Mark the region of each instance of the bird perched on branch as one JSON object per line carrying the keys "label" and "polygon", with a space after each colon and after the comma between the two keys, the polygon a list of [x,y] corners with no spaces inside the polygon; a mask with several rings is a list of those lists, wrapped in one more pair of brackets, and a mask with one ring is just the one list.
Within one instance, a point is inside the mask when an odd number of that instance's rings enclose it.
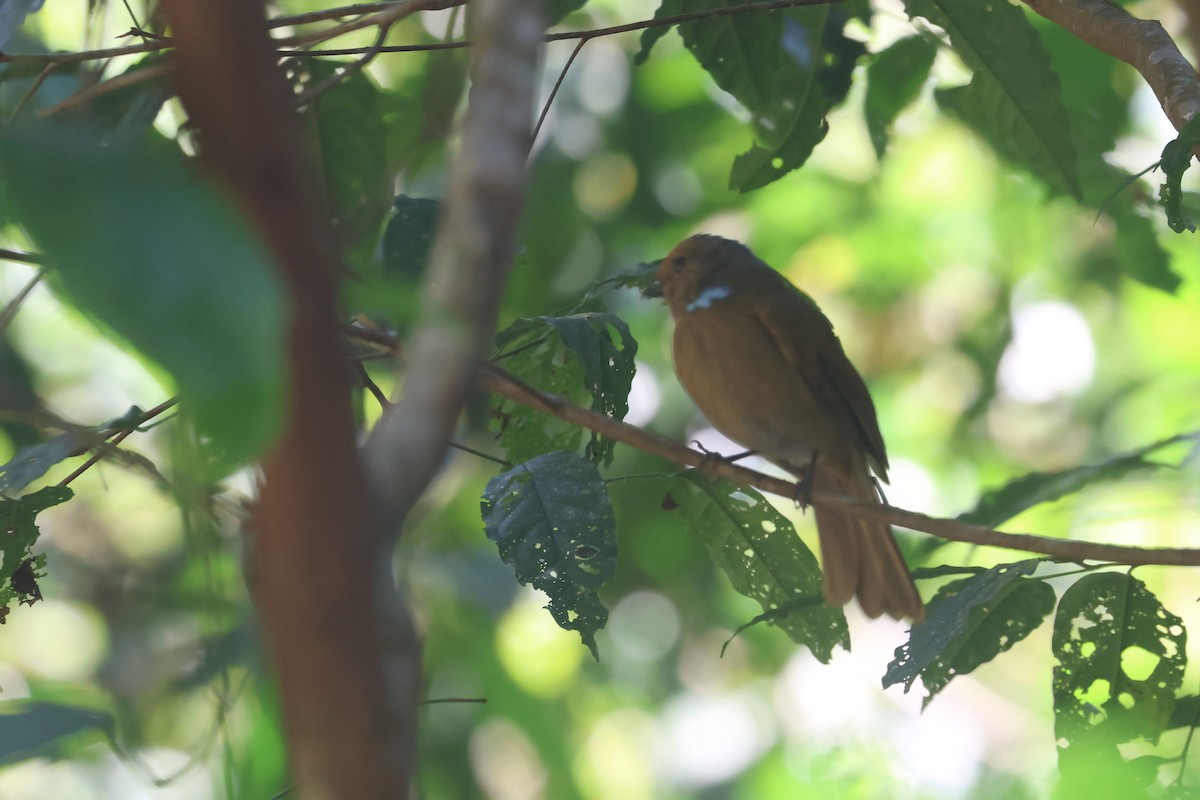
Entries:
{"label": "bird perched on branch", "polygon": [[[682,385],[711,423],[723,434],[808,482],[809,488],[869,502],[880,502],[871,471],[886,482],[887,458],[873,403],[862,379],[848,359],[829,321],[813,301],[740,243],[711,235],[694,235],[676,246],[657,268],[657,283],[646,294],[664,297],[675,323],[673,351],[676,372]],[[814,508],[823,558],[824,594],[830,604],[843,605],[856,595],[867,616],[923,619],[924,607],[888,525],[828,505]]]}

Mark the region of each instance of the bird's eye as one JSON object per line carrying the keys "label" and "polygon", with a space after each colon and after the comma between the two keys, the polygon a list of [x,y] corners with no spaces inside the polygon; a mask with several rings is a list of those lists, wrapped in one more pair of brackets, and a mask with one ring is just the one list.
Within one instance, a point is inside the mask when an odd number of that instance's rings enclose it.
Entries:
{"label": "bird's eye", "polygon": [[677,271],[681,270],[685,265],[687,260],[685,256],[680,255],[672,259],[671,263],[673,268]]}

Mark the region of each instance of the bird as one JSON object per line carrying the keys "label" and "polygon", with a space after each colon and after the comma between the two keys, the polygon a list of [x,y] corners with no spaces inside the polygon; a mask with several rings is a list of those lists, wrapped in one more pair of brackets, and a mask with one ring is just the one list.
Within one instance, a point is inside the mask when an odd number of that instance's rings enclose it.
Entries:
{"label": "bird", "polygon": [[[873,474],[886,483],[888,461],[874,406],[866,384],[847,357],[831,323],[813,300],[739,242],[709,234],[696,234],[682,241],[660,262],[646,295],[663,297],[674,321],[673,360],[679,382],[711,424],[725,436],[800,478],[809,490],[846,496],[862,502],[882,502]],[[814,510],[822,557],[824,597],[829,604],[842,607],[855,597],[868,617],[888,616],[920,622],[925,608],[888,524],[827,504],[818,504]]]}

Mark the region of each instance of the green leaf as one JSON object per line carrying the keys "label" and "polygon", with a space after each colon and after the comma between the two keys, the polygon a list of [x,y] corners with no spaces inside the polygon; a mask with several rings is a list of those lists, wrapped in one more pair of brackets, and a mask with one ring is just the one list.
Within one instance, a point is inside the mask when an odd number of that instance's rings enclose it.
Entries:
{"label": "green leaf", "polygon": [[816,6],[788,11],[780,46],[784,52],[770,101],[763,108],[753,108],[758,144],[735,158],[730,177],[730,188],[743,192],[762,187],[801,166],[828,131],[827,113],[843,101],[849,89],[851,73],[860,56],[866,52],[862,43],[844,35],[845,14],[839,10]]}
{"label": "green leaf", "polygon": [[1079,748],[1107,748],[1136,740],[1156,741],[1170,720],[1186,664],[1186,632],[1180,618],[1166,610],[1142,582],[1124,573],[1106,572],[1086,576],[1074,584],[1061,599],[1055,621],[1052,648],[1058,662],[1053,671],[1053,689],[1056,739],[1060,742],[1060,760],[1080,758]]}
{"label": "green leaf", "polygon": [[56,272],[73,302],[172,374],[179,386],[185,409],[209,444],[212,477],[218,477],[259,454],[275,436],[282,418],[285,305],[268,255],[236,210],[215,188],[200,179],[172,146],[147,136],[109,140],[95,132],[55,125],[9,127],[0,139],[0,171],[12,214],[24,225]]}
{"label": "green leaf", "polygon": [[1160,243],[1151,220],[1135,211],[1131,202],[1119,202],[1106,209],[1116,224],[1115,254],[1124,273],[1150,287],[1174,294],[1182,284],[1182,276],[1172,269],[1169,255]]}
{"label": "green leaf", "polygon": [[[850,72],[866,47],[843,35],[847,12],[816,7],[711,16],[678,24],[678,29],[687,48],[720,88],[734,96],[752,115],[756,141],[752,148],[735,159],[730,176],[730,187],[742,192],[761,187],[802,165],[827,132],[826,113],[843,100],[849,88]],[[655,19],[737,5],[727,0],[665,0],[656,12]],[[665,33],[665,25],[643,31],[642,45],[634,63],[644,62],[655,42]]]}
{"label": "green leaf", "polygon": [[39,444],[22,447],[8,462],[0,466],[0,494],[9,495],[18,492],[43,475],[53,466],[87,446],[80,435],[74,432],[66,432]]}
{"label": "green leaf", "polygon": [[93,731],[101,733],[111,742],[115,732],[115,720],[110,713],[82,707],[46,702],[17,702],[5,704],[9,709],[16,705],[16,709],[0,715],[0,764],[11,764],[32,758],[54,758],[68,753],[69,740],[84,732]]}
{"label": "green leaf", "polygon": [[36,591],[36,579],[44,576],[45,556],[30,557],[30,550],[40,536],[40,531],[35,521],[41,511],[64,502],[73,497],[73,491],[65,487],[46,487],[15,500],[0,499],[0,554],[2,558],[0,572],[0,624],[5,623],[12,601],[23,602],[30,605],[41,596]]}
{"label": "green leaf", "polygon": [[928,606],[926,619],[913,627],[909,641],[897,649],[883,680],[884,688],[902,682],[907,693],[919,675],[928,694],[923,701],[923,708],[955,677],[969,673],[1027,637],[1054,608],[1054,590],[1042,581],[1028,578],[1043,561],[1031,559],[1010,564],[999,565],[981,573],[943,586]]}
{"label": "green leaf", "polygon": [[[628,397],[635,369],[636,342],[624,321],[612,314],[593,312],[559,317],[538,317],[518,320],[497,336],[497,345],[511,356],[502,355],[506,368],[527,382],[545,391],[577,399],[582,386],[591,401],[591,408],[619,420],[628,412]],[[496,411],[502,440],[511,460],[518,461],[552,450],[577,449],[582,433],[578,428],[523,406],[502,400]],[[587,456],[597,463],[612,463],[613,441],[593,433],[587,448]],[[620,344],[615,343],[609,328],[616,331]]]}
{"label": "green leaf", "polygon": [[133,77],[146,70],[158,68],[168,62],[167,57],[161,53],[150,53],[130,66],[119,76],[113,79],[130,80],[129,85],[101,94],[91,105],[91,110],[115,131],[127,134],[137,133],[152,125],[163,105],[173,94],[169,71],[146,79]]}
{"label": "green leaf", "polygon": [[548,0],[546,4],[546,27],[554,26],[571,13],[585,6],[586,0]]}
{"label": "green leaf", "polygon": [[713,482],[695,469],[682,473],[671,496],[687,519],[689,530],[705,544],[715,562],[728,576],[735,590],[759,603],[767,620],[785,631],[792,641],[808,648],[820,662],[829,663],[835,645],[849,650],[849,635],[843,610],[826,605],[823,600],[821,574],[816,558],[799,537],[790,521],[755,490],[725,482]]}
{"label": "green leaf", "polygon": [[387,223],[382,242],[382,252],[383,264],[386,271],[415,279],[424,276],[440,210],[440,202],[434,199],[416,198],[401,194],[394,198],[392,213]]}
{"label": "green leaf", "polygon": [[1183,175],[1191,165],[1194,150],[1200,145],[1200,116],[1192,118],[1179,132],[1178,136],[1164,147],[1160,162],[1165,178],[1161,193],[1161,200],[1166,211],[1168,226],[1177,233],[1186,230],[1193,233],[1196,229],[1195,222],[1184,212],[1182,204],[1183,193],[1181,183]]}
{"label": "green leaf", "polygon": [[[365,70],[357,70],[345,77],[332,89],[321,94],[306,107],[302,115],[316,140],[334,230],[345,254],[352,263],[357,264],[370,257],[377,245],[381,227],[392,203],[395,173],[398,166],[390,156],[389,94],[380,89]],[[289,64],[294,82],[300,90],[321,83],[348,67],[351,62],[326,59],[299,59]]]}
{"label": "green leaf", "polygon": [[1080,198],[1075,151],[1068,117],[1061,95],[1060,83],[1044,46],[1022,11],[1006,1],[982,4],[974,0],[906,0],[910,16],[921,16],[947,31],[954,50],[974,74],[968,86],[936,91],[937,103],[960,118],[984,138],[1002,157],[1030,171],[1055,191]]}
{"label": "green leaf", "polygon": [[1092,484],[1116,480],[1144,470],[1161,468],[1162,464],[1147,459],[1148,455],[1182,441],[1196,440],[1199,436],[1193,433],[1177,435],[1111,458],[1099,464],[1082,466],[1054,472],[1034,472],[1013,480],[999,488],[983,495],[974,509],[959,515],[958,520],[988,527],[995,527],[1037,504],[1056,500],[1079,491]]}
{"label": "green leaf", "polygon": [[917,98],[928,76],[937,52],[937,45],[918,35],[898,40],[875,56],[867,68],[867,88],[864,103],[864,113],[868,129],[877,157],[882,159],[886,150],[891,125],[902,110]]}
{"label": "green leaf", "polygon": [[559,452],[541,455],[493,478],[487,485],[480,505],[487,537],[498,545],[502,560],[514,568],[518,580],[544,592],[551,598],[547,607],[560,627],[579,632],[582,640],[598,661],[595,633],[605,625],[609,613],[599,600],[597,591],[616,571],[616,542],[615,521],[607,488],[594,464],[572,453]]}

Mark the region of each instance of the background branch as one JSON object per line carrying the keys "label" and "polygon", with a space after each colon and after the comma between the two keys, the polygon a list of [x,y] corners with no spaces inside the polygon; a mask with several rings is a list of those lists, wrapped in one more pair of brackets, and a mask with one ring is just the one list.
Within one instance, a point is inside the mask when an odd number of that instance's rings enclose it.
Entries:
{"label": "background branch", "polygon": [[181,99],[200,135],[202,164],[232,193],[273,254],[293,312],[287,341],[289,376],[286,417],[280,438],[264,462],[264,482],[254,517],[251,582],[271,660],[277,666],[291,766],[309,797],[358,799],[407,797],[414,769],[417,704],[419,700],[420,651],[412,624],[394,593],[381,603],[383,587],[390,588],[390,559],[379,551],[380,524],[371,511],[366,481],[356,447],[356,431],[350,403],[351,385],[335,317],[339,260],[320,186],[304,157],[288,85],[280,72],[261,4],[222,0],[199,4],[185,0],[163,0],[175,39],[175,74]]}
{"label": "background branch", "polygon": [[1150,86],[1171,123],[1178,131],[1200,111],[1200,83],[1192,66],[1182,55],[1170,36],[1157,21],[1135,18],[1120,7],[1101,0],[1023,0],[1035,12],[1054,22],[1090,45],[1135,68]]}
{"label": "background branch", "polygon": [[474,27],[478,35],[462,142],[453,165],[423,290],[422,319],[411,341],[403,397],[387,410],[366,444],[365,455],[374,488],[393,530],[397,530],[410,508],[426,488],[441,463],[467,393],[474,385],[479,363],[494,335],[497,310],[512,254],[515,228],[520,212],[537,77],[537,53],[543,29],[537,0],[505,0],[480,5]]}

